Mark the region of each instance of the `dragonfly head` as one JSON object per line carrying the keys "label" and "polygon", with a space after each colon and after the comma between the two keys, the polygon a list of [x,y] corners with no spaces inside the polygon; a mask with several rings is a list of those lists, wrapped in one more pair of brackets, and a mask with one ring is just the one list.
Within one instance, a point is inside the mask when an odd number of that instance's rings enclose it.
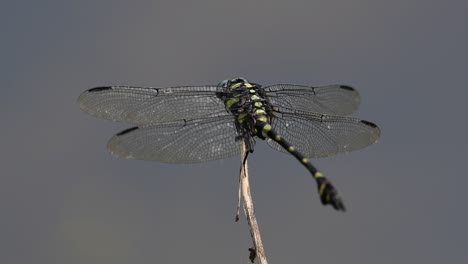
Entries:
{"label": "dragonfly head", "polygon": [[221,87],[235,89],[241,86],[248,84],[251,84],[245,78],[237,77],[239,78],[228,79],[223,81],[218,84],[218,87]]}

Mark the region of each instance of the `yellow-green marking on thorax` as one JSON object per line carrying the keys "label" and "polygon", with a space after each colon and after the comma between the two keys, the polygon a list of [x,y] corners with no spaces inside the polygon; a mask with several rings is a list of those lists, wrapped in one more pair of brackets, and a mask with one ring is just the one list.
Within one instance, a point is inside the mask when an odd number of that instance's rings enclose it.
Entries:
{"label": "yellow-green marking on thorax", "polygon": [[229,108],[233,107],[231,106],[233,105],[238,102],[239,102],[239,97],[234,97],[232,98],[227,100],[226,102],[226,106]]}
{"label": "yellow-green marking on thorax", "polygon": [[238,115],[237,120],[240,122],[238,123],[242,123],[245,119],[247,116],[247,114],[246,113],[242,113]]}

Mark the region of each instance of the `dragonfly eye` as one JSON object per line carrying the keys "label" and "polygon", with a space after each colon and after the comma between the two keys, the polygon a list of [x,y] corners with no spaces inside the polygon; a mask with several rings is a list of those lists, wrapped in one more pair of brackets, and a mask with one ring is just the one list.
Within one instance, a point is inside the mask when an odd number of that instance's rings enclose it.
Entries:
{"label": "dragonfly eye", "polygon": [[225,80],[219,83],[218,86],[219,87],[231,87],[236,84],[248,83],[247,79],[240,77],[236,78],[234,78],[229,80]]}
{"label": "dragonfly eye", "polygon": [[232,84],[241,83],[248,83],[247,79],[240,77],[236,77],[238,78],[234,78],[230,80],[231,86]]}
{"label": "dragonfly eye", "polygon": [[[238,77],[239,78],[234,78],[230,80],[227,81],[223,87],[227,87],[232,88],[234,89],[239,87],[249,82],[244,78]],[[224,84],[224,81],[223,82]]]}
{"label": "dragonfly eye", "polygon": [[228,80],[224,80],[217,85],[219,87],[228,87],[229,86],[229,82],[231,81]]}

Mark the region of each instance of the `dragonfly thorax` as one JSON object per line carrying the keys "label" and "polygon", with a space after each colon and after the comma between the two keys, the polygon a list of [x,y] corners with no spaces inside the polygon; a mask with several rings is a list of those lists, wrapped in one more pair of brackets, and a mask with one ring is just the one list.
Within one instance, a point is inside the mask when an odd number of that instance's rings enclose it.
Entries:
{"label": "dragonfly thorax", "polygon": [[236,127],[241,138],[258,136],[263,139],[265,139],[264,135],[257,128],[257,124],[260,122],[264,122],[269,123],[271,119],[271,106],[260,85],[248,82],[245,78],[234,78],[234,79],[222,81],[219,86],[226,88],[220,97],[224,102],[227,110],[235,116],[236,122]]}

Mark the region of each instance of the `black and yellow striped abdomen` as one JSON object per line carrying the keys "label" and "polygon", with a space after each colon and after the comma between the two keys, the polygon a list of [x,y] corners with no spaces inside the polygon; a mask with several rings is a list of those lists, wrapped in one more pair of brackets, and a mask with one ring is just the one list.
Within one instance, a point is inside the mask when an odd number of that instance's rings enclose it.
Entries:
{"label": "black and yellow striped abdomen", "polygon": [[288,142],[280,135],[275,131],[269,123],[260,120],[256,120],[255,129],[258,137],[265,139],[265,138],[269,138],[275,141],[292,155],[300,162],[301,162],[311,174],[317,183],[318,191],[323,205],[330,204],[337,210],[345,211],[344,205],[335,188],[327,178],[325,178],[323,174],[314,167],[308,158],[298,151],[297,151],[295,147]]}

